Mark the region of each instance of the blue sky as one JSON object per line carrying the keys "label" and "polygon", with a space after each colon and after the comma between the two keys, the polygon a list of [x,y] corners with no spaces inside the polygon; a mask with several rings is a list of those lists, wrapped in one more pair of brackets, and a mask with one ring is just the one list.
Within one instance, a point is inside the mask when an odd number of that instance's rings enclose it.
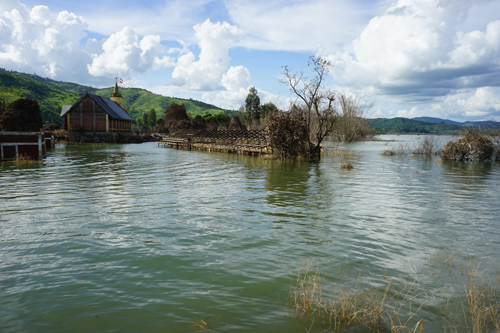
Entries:
{"label": "blue sky", "polygon": [[141,87],[163,95],[196,99],[234,110],[243,104],[249,87],[255,85],[263,102],[271,101],[285,109],[293,99],[288,88],[280,83],[282,67],[287,65],[295,70],[307,72],[308,56],[326,57],[333,64],[326,82],[329,88],[358,96],[374,105],[368,114],[373,117],[408,117],[431,116],[457,120],[500,120],[500,1],[464,0],[396,0],[392,1],[272,0],[245,1],[241,0],[147,1],[117,1],[3,0],[0,4],[0,67],[97,87],[112,86],[115,76],[121,77],[126,87]]}

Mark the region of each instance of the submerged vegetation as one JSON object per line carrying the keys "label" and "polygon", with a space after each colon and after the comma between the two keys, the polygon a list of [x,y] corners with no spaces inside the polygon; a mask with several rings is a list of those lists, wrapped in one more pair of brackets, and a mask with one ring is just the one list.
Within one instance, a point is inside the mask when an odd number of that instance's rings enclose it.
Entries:
{"label": "submerged vegetation", "polygon": [[[327,281],[321,274],[319,268],[314,268],[309,260],[301,266],[289,288],[287,306],[300,325],[308,332],[315,328],[323,332],[338,332],[342,330],[359,329],[374,332],[424,332],[427,325],[433,325],[437,323],[429,323],[427,318],[420,313],[423,308],[437,306],[440,315],[432,319],[438,319],[441,330],[448,332],[473,332],[500,331],[500,274],[488,281],[482,276],[480,268],[481,260],[468,258],[461,268],[461,275],[453,279],[462,279],[463,290],[458,290],[453,294],[446,294],[445,288],[437,304],[432,304],[436,298],[428,294],[419,283],[420,277],[415,270],[412,270],[413,280],[408,280],[401,276],[392,277],[385,274],[377,278],[370,274],[365,276],[358,272],[347,270],[342,272],[338,271],[334,281]],[[443,250],[440,255],[431,256],[431,262],[451,271],[456,259],[456,248]],[[373,279],[380,281],[374,285]]]}

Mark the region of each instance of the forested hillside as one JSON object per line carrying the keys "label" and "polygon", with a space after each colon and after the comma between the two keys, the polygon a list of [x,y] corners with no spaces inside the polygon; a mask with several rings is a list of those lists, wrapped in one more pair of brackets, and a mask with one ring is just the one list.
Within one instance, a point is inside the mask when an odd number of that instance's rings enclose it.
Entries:
{"label": "forested hillside", "polygon": [[[81,96],[85,92],[93,93],[105,97],[109,97],[114,87],[99,89],[73,83],[57,81],[31,74],[22,73],[0,69],[0,85],[4,87],[0,92],[0,97],[9,103],[19,98],[23,98],[36,99],[40,106],[44,123],[63,123],[60,114],[63,105],[70,105],[75,103]],[[174,102],[178,104],[185,104],[188,113],[192,116],[196,115],[217,114],[224,114],[232,116],[235,112],[219,108],[213,105],[190,99],[182,99],[163,96],[152,93],[144,89],[136,88],[119,88],[124,98],[124,107],[130,113],[132,117],[137,118],[144,112],[154,108],[159,118],[163,116],[163,112],[167,106]]]}
{"label": "forested hillside", "polygon": [[454,134],[464,129],[463,126],[461,126],[443,123],[434,123],[426,122],[404,118],[393,118],[389,119],[381,118],[377,118],[373,119],[368,119],[371,125],[377,133],[407,133],[440,134]]}

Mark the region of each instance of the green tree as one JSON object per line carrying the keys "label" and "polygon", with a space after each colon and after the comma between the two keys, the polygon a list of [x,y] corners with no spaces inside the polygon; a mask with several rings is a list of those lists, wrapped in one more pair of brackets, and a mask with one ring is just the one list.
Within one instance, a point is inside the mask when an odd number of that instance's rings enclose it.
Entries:
{"label": "green tree", "polygon": [[245,121],[249,124],[250,124],[255,120],[260,120],[260,111],[261,113],[260,99],[256,88],[252,86],[252,87],[249,88],[249,92],[246,98],[245,103]]}
{"label": "green tree", "polygon": [[149,112],[144,111],[142,114],[142,120],[141,118],[144,128],[149,130]]}
{"label": "green tree", "polygon": [[261,121],[265,121],[266,118],[271,115],[275,115],[278,113],[278,109],[275,104],[271,103],[273,102],[270,102],[263,104],[261,107],[260,117]]}
{"label": "green tree", "polygon": [[148,127],[152,128],[152,129],[156,126],[157,120],[157,115],[154,109],[155,108],[153,108],[149,110],[148,115]]}
{"label": "green tree", "polygon": [[143,122],[142,117],[138,117],[134,120],[136,120],[137,129],[142,132],[143,131],[145,127]]}

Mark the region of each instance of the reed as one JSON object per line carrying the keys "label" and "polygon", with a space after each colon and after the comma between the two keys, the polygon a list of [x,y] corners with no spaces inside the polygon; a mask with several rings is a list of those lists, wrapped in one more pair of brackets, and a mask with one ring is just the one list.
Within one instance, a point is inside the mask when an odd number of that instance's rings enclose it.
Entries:
{"label": "reed", "polygon": [[299,269],[294,286],[290,288],[287,303],[287,305],[293,308],[296,317],[299,323],[308,323],[313,315],[319,312],[322,308],[322,281],[319,269],[313,270],[310,261],[308,261]]}
{"label": "reed", "polygon": [[464,314],[466,318],[466,328],[474,333],[491,331],[493,329],[500,333],[500,297],[499,278],[498,273],[496,280],[487,283],[481,275],[479,269],[482,261],[475,259],[469,259],[466,268],[466,278],[467,282],[465,287],[466,301],[464,305]]}
{"label": "reed", "polygon": [[[333,332],[348,331],[405,333],[420,333],[424,331],[425,321],[419,317],[419,312],[430,299],[425,291],[421,288],[416,271],[413,271],[413,280],[407,280],[402,277],[390,277],[385,275],[376,279],[385,281],[378,288],[372,287],[361,275],[354,276],[348,271],[344,274],[338,273],[334,283],[329,283],[322,276],[318,268],[313,268],[309,260],[294,278],[294,283],[290,286],[287,304],[294,314],[300,324],[305,326],[307,331],[314,329]],[[469,258],[460,272],[465,286],[462,290],[452,289],[454,293],[442,298],[447,288],[444,288],[436,309],[444,306],[444,310],[436,317],[444,332],[500,332],[500,271],[493,279],[485,280],[480,269],[481,260]],[[443,247],[430,261],[448,268],[454,267],[457,256],[456,246]],[[375,277],[370,273],[370,280]]]}
{"label": "reed", "polygon": [[[386,285],[382,288],[372,288],[358,276],[355,286],[341,283],[334,285],[333,293],[330,299],[326,300],[323,295],[322,286],[323,281],[318,268],[312,269],[309,261],[299,271],[295,279],[295,285],[290,287],[287,304],[292,310],[299,323],[311,328],[314,324],[322,323],[330,331],[337,332],[342,329],[361,327],[369,331],[378,332],[382,330],[387,330],[391,332],[419,332],[422,328],[422,321],[417,322],[414,326],[415,317],[423,303],[416,307],[412,305],[416,299],[426,295],[421,292],[417,278],[412,282],[408,282],[402,278],[396,278],[386,279]],[[346,279],[345,275],[341,280]]]}

